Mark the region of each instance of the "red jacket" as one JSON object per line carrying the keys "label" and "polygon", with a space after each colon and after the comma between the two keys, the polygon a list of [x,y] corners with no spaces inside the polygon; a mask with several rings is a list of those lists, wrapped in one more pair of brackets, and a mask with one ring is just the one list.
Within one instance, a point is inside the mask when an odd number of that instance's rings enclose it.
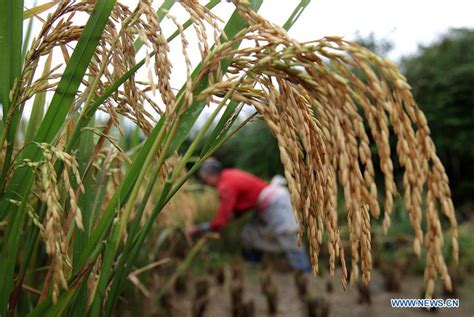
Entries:
{"label": "red jacket", "polygon": [[210,223],[210,230],[217,231],[223,227],[234,217],[256,207],[259,194],[268,184],[255,176],[241,170],[235,169],[224,169],[221,173],[217,189],[219,195],[220,203],[217,213]]}

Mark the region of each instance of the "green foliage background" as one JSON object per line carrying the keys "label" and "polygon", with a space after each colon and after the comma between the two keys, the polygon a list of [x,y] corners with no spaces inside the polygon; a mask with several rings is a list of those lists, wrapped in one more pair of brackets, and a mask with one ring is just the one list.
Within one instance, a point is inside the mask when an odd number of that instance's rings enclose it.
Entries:
{"label": "green foliage background", "polygon": [[417,54],[402,59],[401,65],[403,71],[412,87],[414,96],[426,115],[429,122],[438,153],[449,175],[454,196],[455,202],[472,201],[472,194],[474,190],[473,170],[474,156],[474,64],[474,30],[464,29],[453,29],[440,38],[437,42],[429,46],[421,46]]}
{"label": "green foliage background", "polygon": [[280,159],[277,141],[273,136],[270,130],[262,120],[255,120],[244,127],[232,138],[217,151],[216,155],[222,162],[224,166],[235,167],[246,170],[263,178],[268,179],[277,174],[283,175],[284,171]]}

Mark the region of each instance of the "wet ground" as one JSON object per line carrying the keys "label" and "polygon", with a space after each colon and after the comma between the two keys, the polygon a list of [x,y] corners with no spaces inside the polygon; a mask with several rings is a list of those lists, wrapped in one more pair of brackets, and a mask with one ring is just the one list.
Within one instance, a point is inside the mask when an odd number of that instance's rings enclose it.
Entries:
{"label": "wet ground", "polygon": [[[390,298],[420,298],[421,291],[423,284],[422,278],[414,277],[404,277],[401,284],[403,289],[397,293],[390,293],[384,290],[382,275],[374,271],[370,284],[371,304],[358,304],[358,288],[349,288],[344,291],[338,277],[331,277],[327,276],[314,278],[311,276],[309,280],[309,297],[323,297],[329,302],[330,310],[329,316],[362,316],[366,317],[377,316],[412,316],[416,317],[441,316],[465,316],[474,317],[474,279],[470,278],[459,288],[457,296],[460,300],[460,308],[438,309],[435,313],[416,308],[412,309],[392,308],[390,304]],[[306,316],[304,303],[298,296],[293,273],[273,273],[272,277],[278,289],[278,314],[272,316],[282,316],[295,317]],[[255,316],[268,316],[266,299],[261,291],[260,282],[261,272],[259,268],[247,264],[245,268],[244,301],[253,300],[255,307]],[[209,317],[218,316],[231,316],[231,307],[229,279],[230,272],[226,272],[226,283],[220,287],[212,280],[210,294],[205,316]],[[193,289],[190,289],[187,294],[175,298],[175,312],[177,316],[191,316]],[[334,288],[332,293],[328,293],[326,289],[329,280]],[[439,290],[436,294],[442,294]]]}

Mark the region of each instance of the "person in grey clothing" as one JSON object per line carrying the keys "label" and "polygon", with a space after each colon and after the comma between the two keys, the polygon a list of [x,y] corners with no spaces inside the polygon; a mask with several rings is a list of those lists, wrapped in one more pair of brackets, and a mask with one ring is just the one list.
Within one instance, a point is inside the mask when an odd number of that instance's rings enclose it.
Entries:
{"label": "person in grey clothing", "polygon": [[253,175],[238,169],[223,169],[220,163],[214,159],[210,159],[202,164],[198,174],[203,182],[210,186],[215,187],[219,195],[220,203],[216,215],[211,221],[191,227],[188,231],[192,236],[208,231],[219,231],[233,219],[251,210],[255,210],[253,217],[245,224],[241,233],[241,240],[244,256],[247,260],[258,261],[262,252],[283,252],[286,256],[290,265],[293,269],[307,272],[311,270],[311,265],[308,257],[303,247],[297,247],[297,235],[299,228],[292,209],[290,195],[286,187],[282,183],[282,177],[275,178],[279,180],[269,184]]}

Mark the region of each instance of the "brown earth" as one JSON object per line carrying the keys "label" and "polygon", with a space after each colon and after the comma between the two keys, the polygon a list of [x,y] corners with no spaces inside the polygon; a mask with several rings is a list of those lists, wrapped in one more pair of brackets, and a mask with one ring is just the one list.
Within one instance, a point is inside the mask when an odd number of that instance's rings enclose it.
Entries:
{"label": "brown earth", "polygon": [[[323,297],[330,303],[330,317],[345,316],[362,316],[366,317],[381,316],[387,317],[394,316],[412,316],[416,317],[441,316],[463,316],[474,317],[474,278],[467,279],[463,286],[459,288],[460,308],[439,309],[435,312],[425,311],[419,308],[408,309],[396,308],[390,308],[390,298],[420,298],[421,291],[423,284],[422,278],[410,276],[403,278],[400,293],[389,293],[384,290],[382,277],[379,272],[375,272],[369,285],[371,296],[371,305],[363,304],[358,304],[358,287],[350,288],[344,291],[338,278],[326,276],[315,278],[309,275],[308,293],[310,297]],[[305,306],[298,296],[293,273],[272,273],[273,278],[278,290],[278,314],[273,316],[280,316],[297,317],[306,316]],[[205,317],[224,316],[231,316],[230,289],[230,272],[226,271],[226,281],[224,285],[220,286],[211,278],[210,294]],[[243,301],[254,300],[256,316],[269,316],[267,312],[265,296],[262,294],[259,281],[261,272],[259,267],[246,264]],[[192,299],[194,294],[193,287],[189,283],[189,289],[186,295],[177,296],[174,300],[174,316],[191,316]],[[329,280],[332,284],[334,289],[332,293],[327,293],[326,285]],[[438,289],[437,294],[442,294]]]}

